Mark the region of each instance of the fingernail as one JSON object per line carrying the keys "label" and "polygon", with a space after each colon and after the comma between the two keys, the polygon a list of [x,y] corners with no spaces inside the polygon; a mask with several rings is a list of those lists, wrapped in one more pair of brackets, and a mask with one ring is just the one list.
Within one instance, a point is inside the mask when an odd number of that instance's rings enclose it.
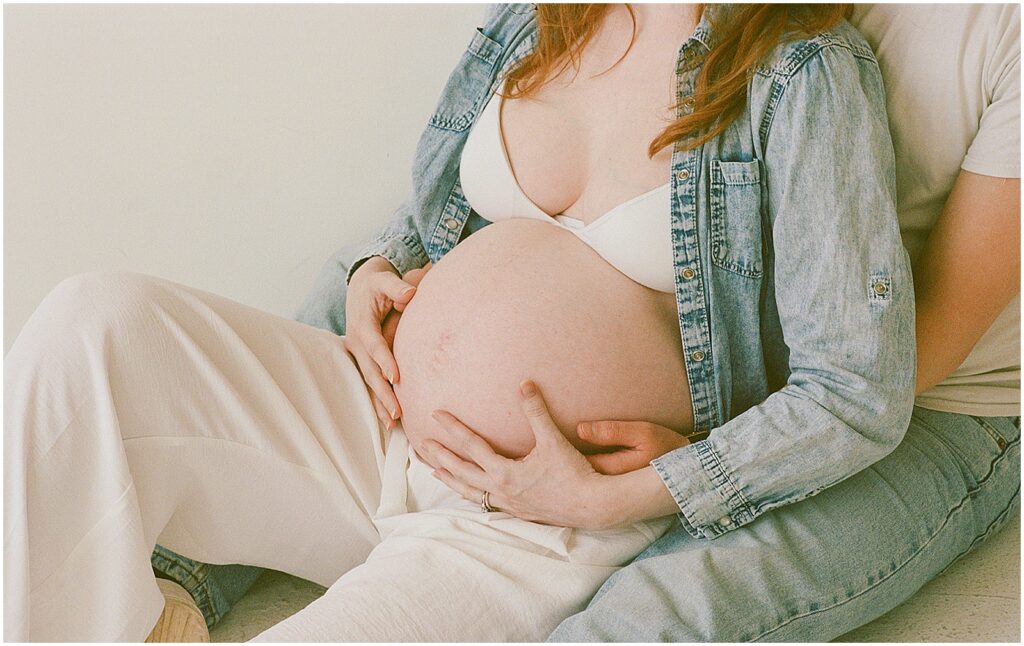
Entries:
{"label": "fingernail", "polygon": [[592,429],[592,422],[581,422],[578,426],[578,433],[583,434],[589,434]]}
{"label": "fingernail", "polygon": [[385,376],[389,383],[392,385],[394,384],[394,380],[393,373],[389,371],[385,371]]}
{"label": "fingernail", "polygon": [[404,297],[409,295],[415,291],[415,287],[408,287],[400,293],[400,296]]}
{"label": "fingernail", "polygon": [[522,395],[528,397],[534,395],[536,392],[536,387],[532,380],[527,379],[520,382],[520,390]]}

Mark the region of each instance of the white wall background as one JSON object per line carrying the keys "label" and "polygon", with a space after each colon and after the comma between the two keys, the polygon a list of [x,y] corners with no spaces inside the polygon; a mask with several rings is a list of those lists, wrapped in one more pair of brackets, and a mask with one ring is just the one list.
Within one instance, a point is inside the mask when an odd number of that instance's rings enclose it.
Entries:
{"label": "white wall background", "polygon": [[446,79],[485,14],[483,5],[8,5],[4,7],[4,353],[41,299],[63,278],[83,271],[126,268],[183,282],[290,318],[324,262],[336,248],[367,239],[405,198],[415,144]]}

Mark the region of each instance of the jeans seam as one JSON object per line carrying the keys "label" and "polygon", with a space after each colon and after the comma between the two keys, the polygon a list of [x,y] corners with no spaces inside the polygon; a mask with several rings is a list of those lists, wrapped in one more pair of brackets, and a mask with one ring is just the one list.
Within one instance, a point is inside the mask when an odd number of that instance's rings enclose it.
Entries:
{"label": "jeans seam", "polygon": [[209,628],[223,617],[217,610],[212,598],[208,581],[209,571],[203,563],[199,563],[199,568],[195,569],[186,568],[182,564],[157,553],[156,558],[160,561],[159,566],[161,571],[173,581],[184,587],[201,611]]}
{"label": "jeans seam", "polygon": [[971,416],[986,432],[996,444],[997,448],[1001,441],[1005,447],[1010,442],[997,427],[984,417],[978,416]]}
{"label": "jeans seam", "polygon": [[200,608],[209,629],[223,618],[222,614],[218,612],[211,595],[210,590],[208,585],[202,585],[195,590],[193,594],[199,593],[202,596],[201,600],[196,597],[197,606]]}
{"label": "jeans seam", "polygon": [[[968,416],[982,429],[992,442],[997,453],[990,464],[987,472],[977,480],[974,486],[968,490],[968,496],[972,495],[978,491],[983,483],[991,476],[996,464],[1001,456],[1006,453],[1012,445],[1018,442],[1020,438],[1008,442],[1004,439],[1004,445],[1000,449],[997,438],[1003,437],[999,434],[994,435],[989,424],[974,416]],[[916,421],[931,431],[934,436],[951,452],[963,461],[968,471],[973,474],[969,458],[963,455],[943,438],[940,431],[931,423],[924,419],[917,419]]]}
{"label": "jeans seam", "polygon": [[999,530],[1014,507],[1014,501],[1019,497],[1020,489],[1019,485],[1013,497],[1007,506],[989,525],[983,533],[974,539],[969,547],[955,557],[937,576],[942,574],[965,556],[990,537],[994,533]]}
{"label": "jeans seam", "polygon": [[[933,534],[921,544],[919,548],[902,563],[885,577],[873,584],[839,602],[828,607],[792,616],[771,629],[748,641],[757,641],[775,632],[794,621],[840,607],[874,589],[890,579],[923,552],[926,547],[935,539],[953,516],[962,509],[965,503],[973,497],[990,478],[994,471],[996,466],[1008,453],[1004,451],[997,455],[993,461],[987,474],[974,488],[970,489],[962,499],[948,511],[946,517]],[[1019,444],[1019,439],[1012,443]]]}

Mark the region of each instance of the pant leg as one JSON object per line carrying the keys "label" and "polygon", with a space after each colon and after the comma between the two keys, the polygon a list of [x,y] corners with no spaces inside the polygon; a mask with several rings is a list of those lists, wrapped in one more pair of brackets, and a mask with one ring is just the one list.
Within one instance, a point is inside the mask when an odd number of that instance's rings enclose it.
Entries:
{"label": "pant leg", "polygon": [[[263,568],[247,565],[217,565],[203,563],[176,553],[158,544],[154,550],[151,561],[152,567],[163,576],[179,583],[190,593],[203,613],[208,627],[212,628],[251,587],[263,572]],[[345,335],[345,299],[347,287],[346,278],[352,260],[366,243],[361,242],[343,248],[333,254],[321,270],[294,318],[305,324],[329,330],[339,335]]]}
{"label": "pant leg", "polygon": [[828,641],[876,618],[909,598],[914,592],[1006,522],[1019,507],[1020,475],[1020,418],[977,418],[916,408],[906,438],[893,453],[866,470],[806,500],[769,512],[754,522],[712,540],[696,539],[680,528],[669,533],[604,585],[586,610],[565,620],[548,638],[553,641]]}
{"label": "pant leg", "polygon": [[78,276],[63,282],[39,305],[5,360],[4,543],[5,639],[17,641],[141,641],[164,607],[149,561],[156,541],[207,562],[252,564],[277,569],[326,585],[363,560],[380,538],[370,516],[379,502],[384,441],[366,387],[339,337],[193,288],[136,274],[109,273]]}
{"label": "pant leg", "polygon": [[203,563],[178,554],[157,543],[151,555],[151,564],[158,577],[167,578],[180,584],[192,597],[203,615],[207,627],[212,629],[225,615],[249,590],[266,570],[257,566],[237,564],[213,564]]}
{"label": "pant leg", "polygon": [[[401,479],[385,477],[383,511],[375,518],[384,538],[364,564],[349,571],[309,606],[258,635],[254,641],[285,642],[335,641],[342,642],[539,641],[565,617],[581,609],[605,579],[661,535],[675,520],[669,517],[615,530],[587,531],[530,523],[503,513],[481,514],[478,504],[468,502],[431,476],[430,471],[406,445],[408,494],[391,495],[388,487]],[[395,433],[388,455],[389,460],[404,453],[394,445],[405,437]]]}

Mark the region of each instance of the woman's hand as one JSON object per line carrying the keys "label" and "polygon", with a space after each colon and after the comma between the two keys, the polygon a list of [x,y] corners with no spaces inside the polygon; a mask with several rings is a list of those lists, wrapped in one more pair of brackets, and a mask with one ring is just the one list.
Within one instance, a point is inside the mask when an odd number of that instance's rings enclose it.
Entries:
{"label": "woman's hand", "polygon": [[446,430],[446,446],[430,439],[424,442],[424,451],[429,453],[429,463],[439,465],[434,475],[469,501],[479,504],[485,491],[489,492],[489,501],[492,506],[522,519],[549,524],[590,529],[600,529],[622,525],[678,512],[677,503],[653,467],[640,468],[620,475],[603,475],[594,470],[587,458],[573,447],[551,419],[543,398],[534,384],[528,380],[521,384],[522,405],[537,441],[534,449],[521,460],[512,460],[499,455],[479,436],[449,413],[436,410],[434,417]]}
{"label": "woman's hand", "polygon": [[[382,324],[382,333],[389,348],[393,348],[393,344],[400,317],[409,303],[407,301],[400,311],[396,305],[385,317]],[[413,269],[402,276],[403,281],[417,288],[427,271],[433,266],[428,262],[424,267]]]}
{"label": "woman's hand", "polygon": [[616,449],[610,452],[587,455],[586,458],[598,473],[609,475],[618,475],[646,467],[651,460],[690,443],[689,439],[666,427],[643,421],[609,421],[581,422],[577,427],[577,433],[581,439],[591,444]]}
{"label": "woman's hand", "polygon": [[601,481],[608,477],[597,473],[585,457],[571,445],[552,420],[542,396],[532,381],[526,380],[520,386],[523,407],[536,439],[536,445],[530,453],[520,460],[512,460],[499,455],[479,436],[448,412],[435,410],[433,418],[446,429],[447,447],[433,440],[426,440],[422,447],[429,455],[428,463],[438,466],[433,475],[468,500],[480,504],[484,491],[489,492],[489,501],[493,507],[523,519],[549,524],[574,527],[597,528],[607,526],[607,509],[600,503]]}
{"label": "woman's hand", "polygon": [[402,312],[415,294],[417,285],[430,266],[408,272],[404,280],[387,259],[378,256],[368,259],[355,272],[350,280],[346,302],[346,334],[344,338],[345,348],[355,359],[364,380],[373,393],[372,402],[379,418],[390,430],[402,414],[392,386],[399,378],[398,366],[391,352],[399,313],[388,320],[389,315]]}

